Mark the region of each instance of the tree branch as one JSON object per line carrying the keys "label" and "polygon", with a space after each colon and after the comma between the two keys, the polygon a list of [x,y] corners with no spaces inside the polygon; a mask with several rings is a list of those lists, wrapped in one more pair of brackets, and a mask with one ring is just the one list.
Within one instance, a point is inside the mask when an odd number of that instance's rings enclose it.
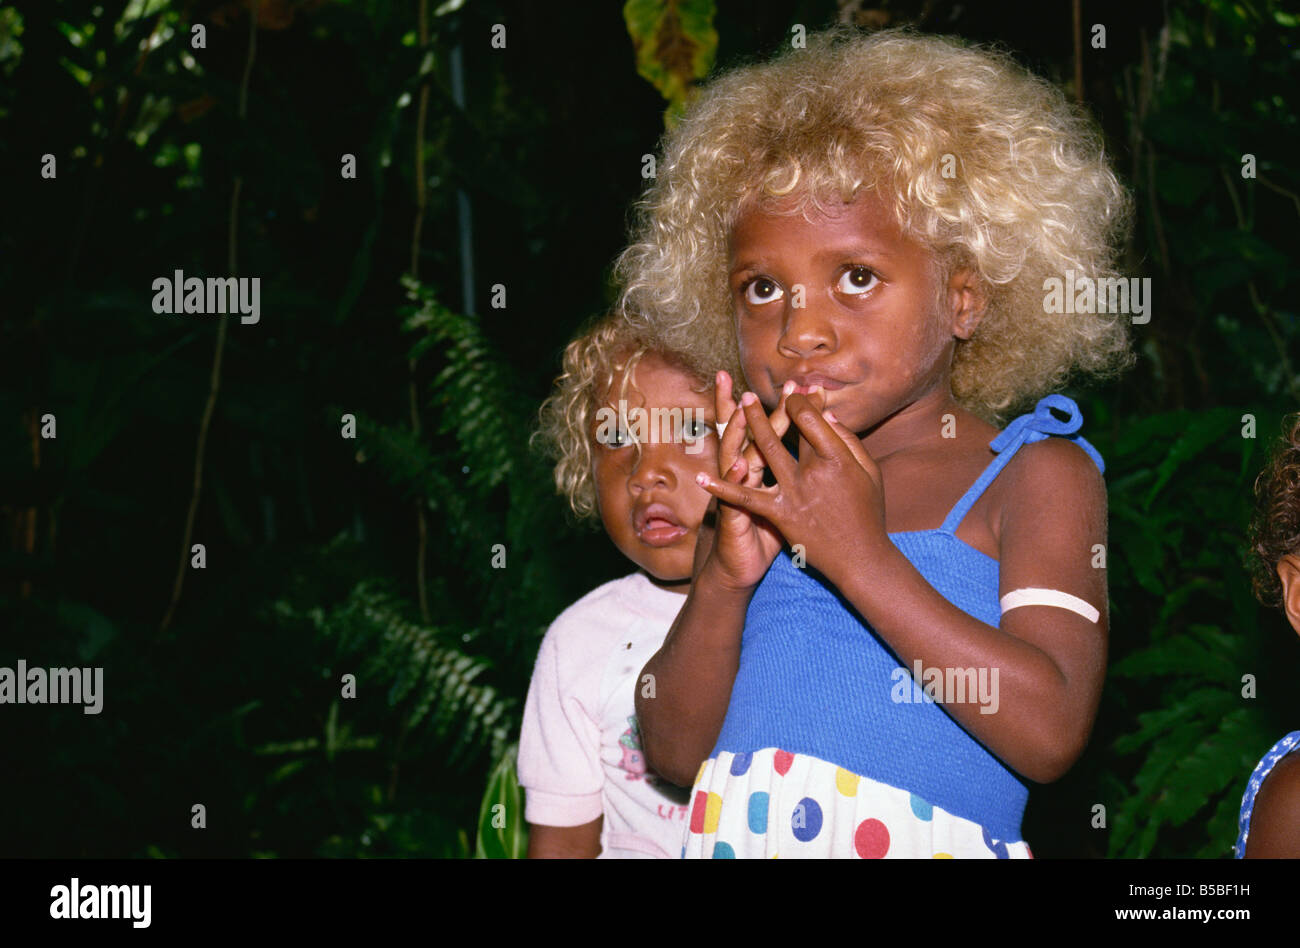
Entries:
{"label": "tree branch", "polygon": [[[196,447],[192,493],[187,513],[179,559],[170,601],[159,628],[159,637],[166,633],[172,623],[181,597],[195,521],[201,493],[206,441],[219,390],[228,319],[223,319],[219,322],[210,378],[209,391],[200,423]],[[242,189],[242,174],[234,177],[228,215],[227,267],[230,277],[235,278],[238,272],[238,232],[239,202]],[[259,0],[251,0],[249,12],[249,28],[248,51],[240,87],[237,116],[242,123],[246,118],[248,91],[256,50],[257,9]]]}
{"label": "tree branch", "polygon": [[[420,87],[415,142],[415,181],[416,209],[411,244],[410,273],[418,281],[420,241],[427,200],[424,157],[425,127],[429,97],[429,77],[424,75]],[[423,623],[430,623],[430,615],[426,583],[428,528],[425,497],[421,495],[415,499],[417,531],[417,556],[416,579],[419,606]],[[418,396],[416,359],[408,359],[408,398],[412,432],[417,438],[422,430]],[[419,8],[419,46],[427,58],[429,48],[428,0],[421,0]]]}

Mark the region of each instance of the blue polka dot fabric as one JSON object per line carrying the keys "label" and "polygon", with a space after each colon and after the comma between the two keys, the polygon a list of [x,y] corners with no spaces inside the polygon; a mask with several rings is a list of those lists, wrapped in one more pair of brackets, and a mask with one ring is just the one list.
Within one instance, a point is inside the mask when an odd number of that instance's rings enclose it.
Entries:
{"label": "blue polka dot fabric", "polygon": [[1239,834],[1234,847],[1234,857],[1239,859],[1244,858],[1250,829],[1250,823],[1256,796],[1265,779],[1281,759],[1300,747],[1300,731],[1293,731],[1277,742],[1264,756],[1257,765],[1252,773],[1243,797],[1239,820]]}

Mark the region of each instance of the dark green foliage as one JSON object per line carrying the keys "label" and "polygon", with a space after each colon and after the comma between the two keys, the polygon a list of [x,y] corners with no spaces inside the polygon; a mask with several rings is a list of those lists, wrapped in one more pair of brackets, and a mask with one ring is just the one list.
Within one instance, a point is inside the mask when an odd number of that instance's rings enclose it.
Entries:
{"label": "dark green foliage", "polygon": [[[494,757],[506,747],[515,701],[500,696],[492,686],[475,682],[491,663],[464,653],[445,631],[411,622],[403,614],[403,604],[392,594],[364,581],[353,589],[346,600],[326,614],[316,607],[302,614],[284,600],[273,606],[277,620],[307,621],[316,635],[335,644],[335,668],[357,668],[361,681],[387,687],[386,702],[400,724],[402,734],[447,747],[447,763],[454,766],[468,751],[488,748]],[[335,739],[333,724],[338,708],[338,698],[330,704],[330,723],[324,748],[328,760],[342,744]]]}
{"label": "dark green foliage", "polygon": [[[1171,833],[1191,856],[1224,856],[1235,838],[1237,808],[1253,763],[1286,727],[1278,690],[1287,676],[1274,676],[1260,647],[1268,616],[1253,602],[1241,564],[1245,524],[1251,513],[1250,475],[1256,440],[1242,437],[1244,410],[1225,408],[1196,413],[1178,412],[1151,417],[1131,426],[1115,441],[1110,469],[1112,630],[1116,630],[1109,699],[1123,707],[1130,726],[1111,746],[1130,761],[1132,787],[1120,800],[1109,799],[1110,854],[1146,857]],[[1269,411],[1258,418],[1259,432],[1276,431],[1279,416]],[[1244,674],[1257,681],[1257,691],[1243,688]]]}

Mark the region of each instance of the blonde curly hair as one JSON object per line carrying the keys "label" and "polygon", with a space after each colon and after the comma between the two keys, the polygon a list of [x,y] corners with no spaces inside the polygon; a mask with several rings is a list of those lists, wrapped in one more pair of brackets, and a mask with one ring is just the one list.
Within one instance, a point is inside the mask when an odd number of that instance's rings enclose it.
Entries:
{"label": "blonde curly hair", "polygon": [[1110,169],[1093,121],[1046,81],[1030,75],[1001,52],[966,47],[955,40],[891,29],[866,36],[854,28],[836,28],[807,37],[807,48],[788,51],[767,63],[735,69],[712,81],[665,139],[656,181],[638,204],[634,241],[615,262],[622,309],[633,314],[659,344],[684,353],[695,370],[707,377],[722,367],[742,382],[728,275],[727,240],[739,213],[748,203],[788,197],[805,213],[852,200],[859,191],[877,190],[907,235],[932,251],[944,282],[959,267],[975,271],[986,300],[985,316],[970,340],[957,340],[951,378],[953,394],[964,407],[993,424],[1031,399],[1061,387],[1075,370],[1104,377],[1132,365],[1127,317],[1113,314],[1053,314],[1045,312],[1045,279],[1065,279],[1067,270],[1095,279],[1113,277],[1116,257],[1131,222],[1131,200]]}
{"label": "blonde curly hair", "polygon": [[629,390],[635,390],[636,365],[649,353],[697,377],[698,391],[708,391],[712,383],[693,369],[684,354],[671,351],[649,339],[644,330],[616,312],[601,319],[571,341],[564,350],[562,374],[555,380],[553,393],[544,401],[539,412],[539,427],[530,440],[555,461],[554,478],[557,492],[566,498],[574,514],[583,521],[598,519],[595,484],[592,475],[594,431],[597,410],[610,398],[611,388],[618,383],[617,399],[625,399]]}

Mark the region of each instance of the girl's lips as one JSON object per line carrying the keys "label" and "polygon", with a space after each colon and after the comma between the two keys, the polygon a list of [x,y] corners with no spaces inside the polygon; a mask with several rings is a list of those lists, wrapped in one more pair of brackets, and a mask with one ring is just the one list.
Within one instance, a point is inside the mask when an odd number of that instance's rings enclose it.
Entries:
{"label": "girl's lips", "polygon": [[842,389],[845,383],[819,376],[804,376],[791,379],[795,384],[795,391],[801,394],[806,394],[815,386],[819,386],[825,391],[832,391]]}
{"label": "girl's lips", "polygon": [[638,534],[642,542],[654,547],[662,547],[674,544],[689,532],[686,527],[657,519],[650,519]]}
{"label": "girl's lips", "polygon": [[640,540],[648,545],[657,547],[672,545],[690,532],[687,527],[678,522],[675,511],[670,507],[661,503],[653,503],[634,513],[634,526],[636,534]]}

